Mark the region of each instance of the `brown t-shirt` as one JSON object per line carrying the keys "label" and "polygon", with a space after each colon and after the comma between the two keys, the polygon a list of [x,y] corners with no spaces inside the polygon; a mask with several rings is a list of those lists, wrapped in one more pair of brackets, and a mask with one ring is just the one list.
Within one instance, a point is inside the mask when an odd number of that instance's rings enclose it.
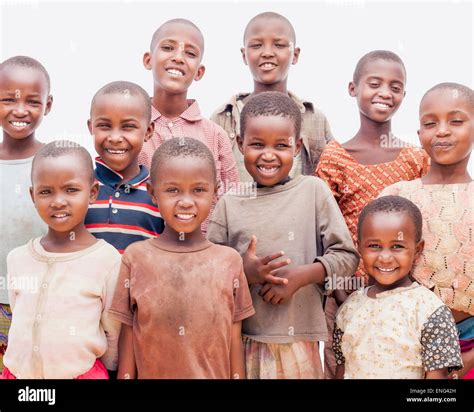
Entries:
{"label": "brown t-shirt", "polygon": [[254,310],[240,255],[233,249],[207,242],[198,248],[172,247],[157,238],[135,243],[128,247],[123,255],[121,269],[110,313],[114,317],[123,323],[133,327],[133,342],[138,378],[230,378],[230,352],[232,324],[254,315]]}

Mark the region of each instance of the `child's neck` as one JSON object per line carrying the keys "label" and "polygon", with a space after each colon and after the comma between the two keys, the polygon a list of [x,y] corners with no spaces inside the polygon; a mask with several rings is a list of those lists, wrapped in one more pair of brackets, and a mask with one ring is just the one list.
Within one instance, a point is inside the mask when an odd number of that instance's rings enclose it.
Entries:
{"label": "child's neck", "polygon": [[413,282],[410,278],[408,274],[406,276],[393,283],[389,285],[386,285],[378,283],[375,279],[374,283],[370,288],[368,293],[370,298],[371,297],[375,297],[377,294],[396,289],[402,287],[407,287],[413,284]]}
{"label": "child's neck", "polygon": [[288,94],[287,85],[287,78],[283,81],[272,84],[265,84],[255,81],[254,82],[254,90],[252,94],[253,95],[255,95],[262,92],[271,91],[275,91],[280,92],[286,94]]}
{"label": "child's neck", "polygon": [[28,158],[34,156],[36,153],[43,145],[42,143],[36,140],[34,133],[27,137],[23,139],[17,139],[11,138],[4,130],[3,135],[3,140],[0,144],[0,158],[7,160],[14,159],[19,159]]}
{"label": "child's neck", "polygon": [[165,228],[159,237],[159,242],[170,246],[174,248],[193,248],[198,247],[202,244],[206,243],[207,241],[201,231],[200,225],[197,229],[190,233],[179,233],[170,227],[165,224]]}
{"label": "child's neck", "polygon": [[79,251],[88,248],[97,242],[97,239],[85,228],[83,222],[82,224],[68,232],[58,232],[50,228],[49,229],[47,234],[41,239],[40,243],[46,251],[56,253],[70,253]]}
{"label": "child's neck", "polygon": [[174,119],[180,116],[188,107],[187,96],[187,92],[182,93],[178,94],[171,94],[160,88],[155,88],[153,97],[152,98],[152,105],[165,117],[169,119]]}
{"label": "child's neck", "polygon": [[469,156],[467,158],[456,164],[448,165],[441,165],[432,161],[429,171],[422,179],[423,184],[457,184],[468,183],[472,181],[472,180],[467,169],[467,165],[469,160]]}
{"label": "child's neck", "polygon": [[382,148],[383,139],[389,139],[391,136],[391,120],[384,122],[376,122],[368,118],[364,114],[360,113],[360,127],[358,131],[351,141],[362,142],[369,146],[376,148]]}

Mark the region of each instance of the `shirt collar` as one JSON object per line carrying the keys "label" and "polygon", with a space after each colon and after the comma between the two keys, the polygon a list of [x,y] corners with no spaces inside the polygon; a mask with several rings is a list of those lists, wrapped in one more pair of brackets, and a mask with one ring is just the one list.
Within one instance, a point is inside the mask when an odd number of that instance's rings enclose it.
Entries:
{"label": "shirt collar", "polygon": [[[290,181],[292,177],[288,176],[284,178],[284,179],[272,186],[271,187],[279,186],[280,185],[284,185]],[[257,188],[264,188],[269,186],[265,186],[258,183],[256,183]]]}
{"label": "shirt collar", "polygon": [[[106,185],[111,186],[115,188],[123,181],[123,175],[115,171],[108,166],[100,157],[96,157],[95,162],[96,166],[95,175],[98,180]],[[150,175],[146,167],[140,164],[140,170],[139,174],[131,179],[127,182],[122,183],[123,185],[127,184],[129,186],[133,188],[137,187],[148,179]]]}
{"label": "shirt collar", "polygon": [[[178,117],[188,121],[193,122],[202,120],[202,117],[199,106],[196,100],[192,99],[187,99],[188,107],[185,111],[178,116]],[[151,120],[155,121],[164,116],[152,105],[151,110],[152,113]]]}

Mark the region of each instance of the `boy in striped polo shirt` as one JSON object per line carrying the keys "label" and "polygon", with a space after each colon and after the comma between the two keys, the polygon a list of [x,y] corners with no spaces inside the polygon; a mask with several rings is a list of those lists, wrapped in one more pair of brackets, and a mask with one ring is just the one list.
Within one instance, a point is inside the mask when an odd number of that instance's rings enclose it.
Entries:
{"label": "boy in striped polo shirt", "polygon": [[94,138],[95,148],[97,153],[95,175],[100,187],[97,201],[90,207],[85,220],[86,227],[95,237],[103,239],[114,246],[122,254],[127,246],[134,242],[158,236],[164,230],[164,222],[158,209],[147,192],[146,183],[149,177],[148,169],[138,163],[138,155],[142,149],[143,143],[151,137],[155,126],[151,121],[151,106],[149,96],[145,90],[134,83],[120,81],[107,84],[96,93],[92,101],[88,127]]}

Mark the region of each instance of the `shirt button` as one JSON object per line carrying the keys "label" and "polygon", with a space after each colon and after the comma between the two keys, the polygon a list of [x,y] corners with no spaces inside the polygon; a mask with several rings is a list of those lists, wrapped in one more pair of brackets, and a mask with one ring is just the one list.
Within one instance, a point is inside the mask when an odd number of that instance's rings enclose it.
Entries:
{"label": "shirt button", "polygon": [[112,213],[115,214],[119,213],[118,212],[118,210],[114,208],[113,210],[112,208]]}
{"label": "shirt button", "polygon": [[48,285],[47,283],[43,283],[42,286],[43,289],[45,289],[49,286]]}
{"label": "shirt button", "polygon": [[34,352],[38,352],[39,349],[38,346],[34,345],[36,346],[33,346],[33,350]]}
{"label": "shirt button", "polygon": [[230,133],[229,137],[230,135],[230,138],[234,138],[235,136],[235,134],[234,133]]}
{"label": "shirt button", "polygon": [[41,314],[38,314],[36,317],[38,321],[41,320]]}
{"label": "shirt button", "polygon": [[226,114],[226,116],[229,116],[227,117],[231,116],[231,112],[227,111]]}
{"label": "shirt button", "polygon": [[49,264],[53,264],[55,260],[55,259],[50,257],[50,258],[47,259],[47,263]]}
{"label": "shirt button", "polygon": [[115,196],[116,198],[120,197],[120,193],[119,192],[115,192]]}
{"label": "shirt button", "polygon": [[173,127],[173,123],[171,121],[169,124],[168,122],[168,127],[171,128]]}

